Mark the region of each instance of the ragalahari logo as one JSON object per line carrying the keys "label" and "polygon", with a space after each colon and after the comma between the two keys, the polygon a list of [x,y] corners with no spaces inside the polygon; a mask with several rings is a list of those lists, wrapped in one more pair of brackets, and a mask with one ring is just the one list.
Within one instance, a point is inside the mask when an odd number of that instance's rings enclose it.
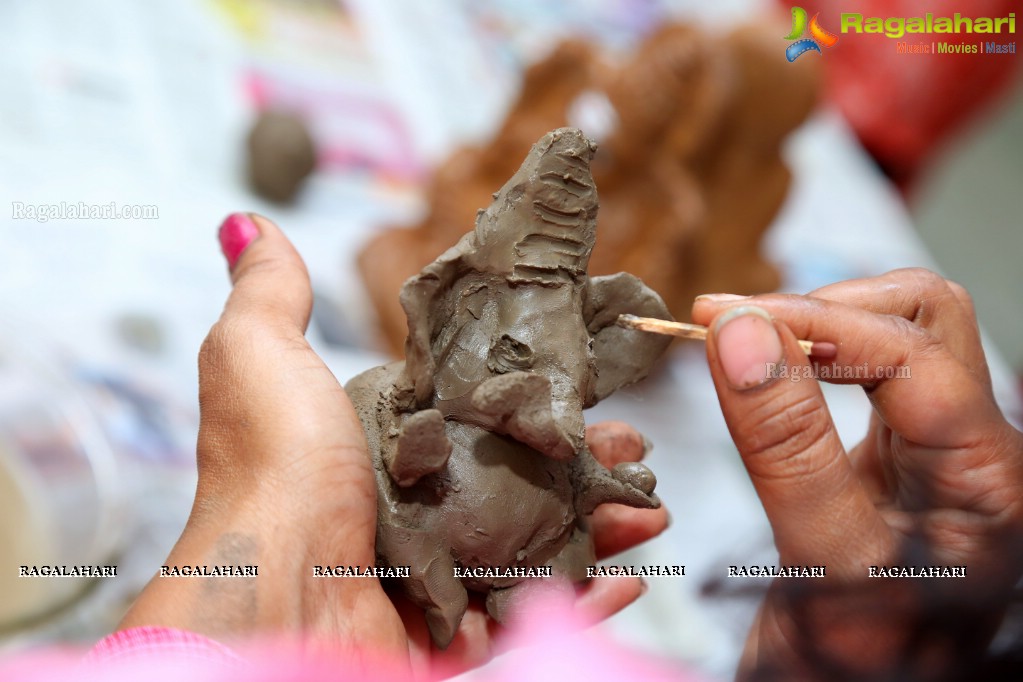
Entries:
{"label": "ragalahari logo", "polygon": [[[797,41],[788,46],[785,52],[788,61],[792,62],[806,52],[813,51],[821,53],[821,46],[831,47],[838,42],[838,37],[820,26],[817,13],[808,22],[808,14],[802,7],[792,7],[792,31],[784,39]],[[811,37],[799,39],[808,32]]]}

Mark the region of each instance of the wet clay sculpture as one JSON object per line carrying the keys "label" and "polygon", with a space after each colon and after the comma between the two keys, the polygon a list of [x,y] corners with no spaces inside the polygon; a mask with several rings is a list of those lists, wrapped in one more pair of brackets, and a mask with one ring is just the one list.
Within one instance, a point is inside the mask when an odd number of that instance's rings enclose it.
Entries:
{"label": "wet clay sculpture", "polygon": [[[487,610],[498,622],[504,619],[509,598],[525,578],[507,575],[510,569],[550,566],[553,573],[580,582],[595,558],[585,519],[601,503],[614,502],[642,508],[658,507],[653,474],[641,463],[620,464],[609,470],[596,461],[585,445],[583,411],[626,384],[642,379],[666,346],[666,338],[614,326],[619,313],[667,317],[663,301],[634,276],[624,273],[590,279],[586,270],[596,236],[597,192],[589,167],[596,146],[577,129],[563,128],[549,133],[533,146],[522,166],[478,214],[475,229],[403,285],[400,300],[407,317],[406,360],[370,370],[352,379],[346,387],[365,428],[378,482],[377,558],[383,566],[410,566],[410,577],[400,579],[406,595],[424,610],[434,643],[445,648],[455,634],[468,602],[467,590],[487,593]],[[456,577],[456,569],[473,573],[501,571],[499,577]]]}
{"label": "wet clay sculpture", "polygon": [[[777,48],[777,26],[744,26],[723,37],[686,24],[669,24],[653,32],[619,63],[606,63],[598,49],[580,41],[567,41],[525,72],[519,96],[496,135],[482,146],[460,148],[438,168],[426,190],[427,213],[417,225],[383,231],[364,247],[358,264],[390,350],[399,354],[405,337],[405,320],[397,296],[403,281],[426,265],[430,255],[452,243],[493,189],[509,177],[532,142],[549,129],[575,124],[592,137],[600,135],[601,154],[594,160],[593,174],[601,193],[601,239],[593,253],[589,271],[597,276],[625,270],[636,275],[662,295],[674,317],[686,318],[695,294],[717,291],[751,294],[772,290],[781,283],[777,270],[761,255],[761,240],[789,191],[790,174],[781,156],[782,142],[809,114],[816,100],[817,62],[805,59],[791,65]],[[603,130],[589,131],[582,121],[604,120]]]}

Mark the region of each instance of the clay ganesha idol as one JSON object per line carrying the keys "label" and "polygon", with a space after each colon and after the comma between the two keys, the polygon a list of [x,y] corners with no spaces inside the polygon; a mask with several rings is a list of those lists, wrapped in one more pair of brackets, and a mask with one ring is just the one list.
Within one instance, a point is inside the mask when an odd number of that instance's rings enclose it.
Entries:
{"label": "clay ganesha idol", "polygon": [[596,146],[577,129],[563,128],[549,133],[534,145],[520,168],[477,216],[475,229],[404,285],[400,298],[409,325],[405,361],[374,368],[352,379],[346,387],[366,431],[378,481],[377,559],[384,566],[410,566],[410,577],[399,579],[407,596],[424,610],[433,641],[442,648],[450,644],[468,604],[467,589],[485,593],[488,613],[501,622],[514,592],[529,568],[550,566],[552,573],[580,582],[596,558],[585,518],[599,505],[609,501],[647,509],[659,506],[653,474],[642,464],[626,462],[609,470],[595,460],[585,444],[583,411],[622,387],[643,378],[667,345],[666,338],[614,326],[620,312],[669,318],[662,299],[631,274],[587,277],[587,266],[596,235],[597,193],[589,168]]}

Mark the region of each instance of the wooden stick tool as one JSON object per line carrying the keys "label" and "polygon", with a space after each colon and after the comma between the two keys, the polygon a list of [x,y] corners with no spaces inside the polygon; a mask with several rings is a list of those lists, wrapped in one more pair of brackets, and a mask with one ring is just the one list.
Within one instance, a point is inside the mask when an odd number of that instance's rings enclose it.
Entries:
{"label": "wooden stick tool", "polygon": [[[667,321],[655,318],[641,317],[629,314],[623,314],[618,317],[616,324],[621,327],[636,330],[697,340],[705,341],[708,333],[707,327],[693,324]],[[829,342],[815,342],[807,340],[799,340],[800,346],[807,355],[823,359],[834,358],[837,354],[837,346]]]}

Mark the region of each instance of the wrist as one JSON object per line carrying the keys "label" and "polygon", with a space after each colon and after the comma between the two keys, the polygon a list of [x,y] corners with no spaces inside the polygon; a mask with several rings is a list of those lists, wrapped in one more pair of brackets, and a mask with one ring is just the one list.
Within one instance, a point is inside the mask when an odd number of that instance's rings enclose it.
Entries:
{"label": "wrist", "polygon": [[308,519],[296,519],[288,504],[272,506],[260,502],[257,495],[223,506],[194,512],[173,550],[120,624],[121,628],[148,625],[181,628],[226,641],[258,633],[304,632],[321,619],[320,610],[326,608],[343,610],[348,594],[365,588],[362,581],[332,581],[329,606],[322,582],[311,577],[313,564],[325,561],[316,557],[318,542],[309,536],[314,532]]}

